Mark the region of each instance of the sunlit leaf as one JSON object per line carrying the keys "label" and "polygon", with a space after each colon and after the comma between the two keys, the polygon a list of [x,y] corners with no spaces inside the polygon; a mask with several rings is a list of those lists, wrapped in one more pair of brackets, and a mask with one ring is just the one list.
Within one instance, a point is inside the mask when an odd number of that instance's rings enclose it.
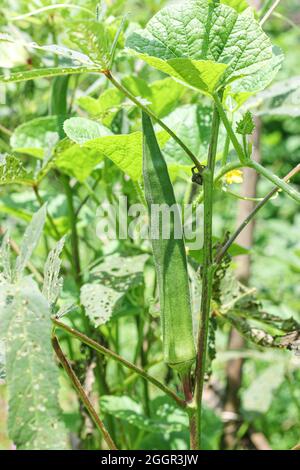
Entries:
{"label": "sunlit leaf", "polygon": [[44,268],[44,280],[43,289],[42,293],[48,301],[50,305],[55,303],[61,291],[62,285],[62,280],[60,277],[60,273],[61,261],[60,256],[64,246],[65,240],[64,236],[55,246],[50,252],[47,258]]}
{"label": "sunlit leaf", "polygon": [[127,46],[150,65],[207,93],[211,93],[220,85],[227,85],[234,80],[238,80],[245,76],[253,76],[273,63],[272,45],[270,40],[254,17],[253,11],[249,8],[240,14],[229,6],[222,4],[214,4],[206,0],[191,0],[167,7],[158,12],[149,22],[144,30],[133,33],[128,39]]}
{"label": "sunlit leaf", "polygon": [[66,75],[86,73],[99,73],[99,69],[96,67],[86,67],[53,67],[37,69],[28,71],[7,73],[4,75],[0,75],[0,83],[4,84],[7,83],[14,83],[36,79],[41,78],[49,78],[57,76]]}
{"label": "sunlit leaf", "polygon": [[34,250],[38,244],[45,224],[47,210],[45,204],[34,214],[30,223],[27,227],[24,234],[20,248],[20,253],[16,261],[16,272],[18,276],[21,276]]}
{"label": "sunlit leaf", "polygon": [[46,150],[49,146],[49,141],[54,142],[59,140],[58,129],[58,125],[56,116],[49,116],[47,117],[36,118],[22,124],[16,128],[10,140],[10,144],[14,151],[28,154],[38,158],[43,158],[45,154]]}

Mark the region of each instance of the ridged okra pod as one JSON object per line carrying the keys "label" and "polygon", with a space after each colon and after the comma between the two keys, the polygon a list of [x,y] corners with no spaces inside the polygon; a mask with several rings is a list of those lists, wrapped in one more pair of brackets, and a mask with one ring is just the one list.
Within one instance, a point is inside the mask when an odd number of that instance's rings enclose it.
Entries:
{"label": "ridged okra pod", "polygon": [[[194,342],[186,255],[183,237],[178,238],[178,226],[181,222],[180,210],[176,203],[173,187],[169,176],[167,166],[156,139],[151,120],[144,112],[142,116],[143,134],[143,172],[145,193],[149,212],[151,239],[159,289],[161,318],[163,337],[164,358],[166,363],[182,374],[187,373],[196,357]],[[168,235],[162,233],[162,221],[163,217],[165,225],[169,219]],[[163,211],[157,210],[161,207],[166,209],[167,218],[162,216]]]}

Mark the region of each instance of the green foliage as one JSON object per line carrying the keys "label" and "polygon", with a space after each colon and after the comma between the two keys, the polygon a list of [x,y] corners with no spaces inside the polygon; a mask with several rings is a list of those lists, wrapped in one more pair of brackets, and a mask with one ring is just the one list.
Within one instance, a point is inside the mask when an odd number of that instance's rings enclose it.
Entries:
{"label": "green foliage", "polygon": [[28,184],[32,181],[32,176],[27,172],[23,166],[21,161],[17,158],[12,155],[0,155],[0,185],[17,184]]}
{"label": "green foliage", "polygon": [[284,364],[280,362],[277,364],[271,365],[262,371],[255,379],[243,394],[243,410],[250,412],[267,413],[273,400],[274,394],[284,380]]}
{"label": "green foliage", "polygon": [[[20,449],[62,449],[67,447],[67,440],[66,431],[61,421],[61,415],[57,399],[58,387],[58,372],[54,360],[50,341],[51,329],[50,308],[47,300],[31,277],[22,276],[24,270],[34,249],[39,242],[45,221],[46,207],[44,206],[34,216],[25,233],[15,267],[11,277],[9,268],[10,260],[10,254],[6,248],[2,247],[1,266],[3,271],[0,286],[0,298],[1,344],[5,346],[5,354],[6,382],[8,387],[9,403],[9,414],[8,429],[10,437]],[[3,243],[8,244],[6,238]]]}
{"label": "green foliage", "polygon": [[[239,169],[252,157],[251,133],[261,155],[260,173],[298,201],[300,130],[299,113],[299,62],[295,53],[300,34],[293,22],[297,15],[297,1],[282,2],[261,29],[259,22],[274,2],[267,0],[257,12],[249,0],[200,0],[169,2],[162,0],[125,0],[59,4],[20,0],[12,11],[11,1],[2,0],[0,28],[0,192],[0,268],[0,449],[63,449],[75,444],[77,449],[106,449],[102,430],[86,414],[92,405],[120,450],[184,450],[194,448],[217,450],[226,446],[223,403],[232,398],[237,405],[236,449],[253,449],[252,432],[261,432],[273,449],[290,449],[300,442],[299,425],[300,396],[298,391],[300,338],[299,293],[300,252],[299,239],[300,220],[295,203],[280,192],[257,212],[252,247],[247,249],[234,242],[219,263],[218,254],[237,226],[236,215],[252,196],[247,188],[254,173]],[[171,239],[150,240],[144,236],[148,227],[147,202],[171,205],[177,201],[178,206],[171,218]],[[190,219],[184,208],[190,202],[199,216],[196,236],[203,240],[203,213],[206,242],[202,249],[194,249],[192,240],[175,239],[175,217],[182,218],[186,227]],[[243,362],[241,381],[232,392],[226,372]],[[232,350],[228,347],[231,328],[237,329],[244,339],[243,347]],[[251,256],[251,276],[244,286],[235,276]],[[61,346],[60,362],[64,367],[58,369],[50,344],[54,334]],[[272,186],[260,177],[255,200],[262,200]],[[153,230],[168,221],[169,213],[157,217],[155,211],[150,224]],[[223,183],[236,175],[242,184],[231,191]],[[206,350],[196,366],[194,345],[197,341]],[[284,50],[286,58],[277,83],[270,86],[282,65],[283,53],[272,42]],[[79,381],[86,392],[85,408],[80,404]],[[293,179],[284,184],[282,178],[295,167]],[[123,206],[118,206],[120,196],[126,198],[126,227]],[[141,109],[151,114],[152,124],[145,114],[141,122]],[[197,441],[201,417],[201,445]],[[255,134],[252,116],[258,116]],[[199,403],[204,376],[203,403]],[[76,377],[65,370],[69,363]],[[125,239],[123,231],[135,233]],[[219,116],[222,124],[216,138]]]}
{"label": "green foliage", "polygon": [[62,449],[66,447],[66,432],[62,424],[57,401],[58,386],[56,366],[54,362],[50,341],[51,326],[49,306],[36,285],[30,278],[24,278],[16,284],[10,285],[1,283],[1,338],[5,339],[6,361],[6,379],[8,386],[10,412],[8,425],[10,437],[20,449],[37,449],[41,450],[52,449]]}
{"label": "green foliage", "polygon": [[[225,5],[213,5],[206,0],[196,0],[191,2],[184,2],[177,6],[168,7],[162,10],[150,20],[145,30],[139,31],[132,34],[127,41],[127,46],[136,52],[138,56],[152,66],[205,92],[211,94],[221,85],[228,85],[234,80],[240,81],[242,76],[249,76],[255,79],[255,75],[264,67],[272,66],[274,59],[271,42],[254,18],[252,10],[247,10],[240,14]],[[245,91],[241,85],[242,81],[238,84],[239,91]]]}
{"label": "green foliage", "polygon": [[255,128],[255,126],[252,115],[248,110],[246,113],[240,121],[238,122],[236,130],[237,133],[243,135],[243,136],[250,135],[252,134]]}
{"label": "green foliage", "polygon": [[120,302],[131,287],[141,284],[142,280],[142,272],[148,255],[139,255],[126,258],[117,256],[107,257],[106,261],[95,268],[91,273],[93,283],[84,284],[81,289],[81,302],[85,309],[86,313],[94,325],[97,327],[109,321],[112,316],[117,313],[120,308]]}

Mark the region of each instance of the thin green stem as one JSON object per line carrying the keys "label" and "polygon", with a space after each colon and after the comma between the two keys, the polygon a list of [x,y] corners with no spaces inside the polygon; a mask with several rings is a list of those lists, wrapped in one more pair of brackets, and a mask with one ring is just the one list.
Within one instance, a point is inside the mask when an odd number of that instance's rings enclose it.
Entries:
{"label": "thin green stem", "polygon": [[294,189],[282,179],[275,175],[267,169],[265,168],[257,162],[253,160],[252,160],[250,161],[249,161],[247,166],[254,169],[260,174],[270,181],[280,189],[286,193],[293,199],[297,202],[300,203],[300,193]]}
{"label": "thin green stem", "polygon": [[[217,175],[214,180],[214,187],[219,181],[219,180],[229,172],[236,169],[242,168],[246,166],[238,161],[234,162],[229,163],[220,169],[219,173]],[[203,202],[204,195],[202,191],[196,199],[193,204],[194,208],[195,207]]]}
{"label": "thin green stem", "polygon": [[59,344],[57,337],[53,335],[52,340],[52,345],[55,352],[62,366],[69,377],[75,389],[86,408],[91,418],[95,424],[97,428],[103,437],[107,445],[110,450],[117,450],[116,446],[104,424],[97,414],[93,406],[83,388],[78,378],[73,370],[71,365],[67,358],[64,354]]}
{"label": "thin green stem", "polygon": [[213,195],[214,175],[218,138],[220,123],[220,115],[215,105],[213,115],[211,140],[209,148],[207,166],[203,172],[204,214],[204,235],[203,258],[202,285],[201,307],[196,366],[195,399],[197,410],[197,416],[195,426],[195,436],[192,436],[191,440],[195,449],[200,449],[201,441],[201,426],[202,400],[206,361],[208,327],[212,290],[212,282],[214,269],[213,258],[212,226],[213,206]]}
{"label": "thin green stem", "polygon": [[140,100],[136,97],[119,82],[115,79],[109,70],[103,72],[113,85],[123,93],[135,104],[147,114],[165,130],[182,148],[189,157],[200,172],[202,171],[202,167],[196,156],[191,151],[177,135],[161,120],[146,106],[140,102]]}
{"label": "thin green stem", "polygon": [[221,160],[222,167],[226,165],[227,163],[228,156],[229,152],[230,144],[230,138],[228,134],[227,133],[225,143],[222,156],[222,162]]}
{"label": "thin green stem", "polygon": [[264,26],[263,25],[268,19],[272,14],[276,8],[279,4],[281,0],[275,0],[271,7],[270,8],[266,13],[263,18],[262,18],[260,22],[260,26]]}
{"label": "thin green stem", "polygon": [[242,147],[239,142],[235,134],[224,110],[220,98],[214,94],[214,101],[219,113],[221,119],[224,125],[238,156],[240,160],[243,165],[256,170],[260,174],[273,183],[280,189],[285,192],[293,199],[300,204],[300,194],[281,179],[265,168],[257,162],[248,158],[245,154]]}
{"label": "thin green stem", "polygon": [[69,333],[69,334],[90,347],[99,353],[108,357],[112,359],[130,369],[146,380],[151,383],[173,399],[177,404],[179,406],[184,409],[186,408],[186,402],[179,397],[169,388],[139,367],[132,363],[128,361],[114,352],[106,348],[82,333],[72,328],[61,322],[55,318],[52,318],[53,323],[58,327]]}
{"label": "thin green stem", "polygon": [[[215,259],[215,263],[219,264],[230,247],[232,245],[239,235],[245,228],[258,212],[279,190],[278,186],[274,187],[254,208],[244,220],[228,240],[220,249],[216,255]],[[288,181],[297,174],[300,170],[300,163],[294,169],[289,172],[283,180],[284,181]]]}
{"label": "thin green stem", "polygon": [[246,155],[244,153],[243,149],[236,136],[231,125],[227,116],[226,113],[223,108],[222,103],[218,95],[214,95],[214,101],[218,111],[220,117],[223,123],[228,135],[241,162],[241,163],[245,164],[247,161]]}

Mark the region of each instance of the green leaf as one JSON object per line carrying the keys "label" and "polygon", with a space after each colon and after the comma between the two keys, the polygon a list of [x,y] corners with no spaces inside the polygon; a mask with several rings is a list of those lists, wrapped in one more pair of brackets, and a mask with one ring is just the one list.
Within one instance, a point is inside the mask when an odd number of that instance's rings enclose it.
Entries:
{"label": "green leaf", "polygon": [[2,341],[0,341],[0,385],[2,380],[3,381],[4,381],[6,376],[5,356],[5,349],[4,342]]}
{"label": "green leaf", "polygon": [[294,77],[289,79],[278,82],[266,90],[256,95],[249,103],[252,109],[255,105],[255,114],[260,115],[284,115],[294,117],[300,117],[300,77]]}
{"label": "green leaf", "polygon": [[[256,70],[255,74],[248,74],[235,81],[226,88],[228,88],[227,92],[234,97],[237,102],[241,101],[245,101],[252,94],[254,94],[266,88],[274,79],[281,67],[284,57],[282,51],[277,47],[273,45],[272,51],[272,55],[271,59],[261,66],[260,70]],[[242,96],[245,96],[244,100],[240,100]]]}
{"label": "green leaf", "polygon": [[244,392],[242,396],[243,409],[250,412],[266,413],[269,409],[273,400],[274,394],[283,381],[285,372],[284,362],[277,362],[277,363],[266,368],[253,379],[250,386]]}
{"label": "green leaf", "polygon": [[133,400],[127,396],[118,397],[118,396],[107,395],[100,398],[100,404],[102,411],[115,417],[147,433],[159,433],[168,434],[172,432],[179,432],[186,429],[188,425],[187,417],[185,413],[167,400],[160,398],[158,403],[152,403],[156,408],[151,418],[144,415],[142,409],[142,405]]}
{"label": "green leaf", "polygon": [[[66,158],[70,158],[69,162],[73,154],[76,163],[79,167],[78,171],[82,173],[80,180],[84,180],[83,175],[88,176],[98,163],[106,157],[110,159],[126,174],[135,181],[140,179],[142,175],[142,133],[139,131],[129,134],[111,135],[107,135],[103,137],[94,138],[83,143],[81,149],[84,149],[95,152],[93,153],[81,152],[77,154],[76,150],[72,147],[67,153],[57,157],[56,162],[57,165],[66,168]],[[161,146],[165,145],[170,136],[164,131],[158,132],[158,139]],[[86,132],[84,127],[81,132],[78,127],[76,131],[80,137]],[[88,156],[88,160],[84,160],[84,156]],[[83,119],[81,118],[71,118],[74,119]],[[68,135],[69,130],[65,131]],[[97,131],[95,126],[95,133]],[[83,136],[82,143],[84,138]]]}
{"label": "green leaf", "polygon": [[27,172],[23,166],[21,161],[17,158],[11,155],[5,154],[7,155],[0,155],[0,185],[17,184],[15,183],[22,184],[29,184],[34,180],[31,174]]}
{"label": "green leaf", "polygon": [[46,150],[49,146],[49,141],[53,142],[53,144],[59,140],[57,118],[56,116],[49,116],[34,119],[18,126],[11,137],[10,144],[14,151],[27,154],[39,158],[44,158]]}
{"label": "green leaf", "polygon": [[47,211],[45,204],[34,214],[30,223],[26,229],[20,247],[20,253],[16,261],[16,272],[17,276],[21,276],[34,250],[38,244],[45,224]]}
{"label": "green leaf", "polygon": [[245,0],[221,0],[220,3],[223,4],[227,5],[235,9],[239,13],[243,11],[249,7],[249,3]]}
{"label": "green leaf", "polygon": [[[228,65],[215,63],[211,61],[196,60],[184,58],[177,58],[165,60],[157,57],[149,56],[146,54],[138,53],[137,56],[153,67],[169,75],[193,88],[198,89],[209,94],[213,93],[226,69]],[[133,44],[129,41],[128,45],[133,48]]]}
{"label": "green leaf", "polygon": [[[249,254],[249,250],[235,243],[233,244],[232,244],[228,251],[228,252],[232,257],[236,256]],[[189,249],[188,254],[200,264],[203,262],[203,249],[199,249],[201,250],[190,250]],[[213,237],[213,243],[215,244],[221,241],[217,237]]]}
{"label": "green leaf", "polygon": [[112,133],[109,129],[97,122],[85,118],[77,117],[72,118],[68,119],[64,122],[64,130],[69,139],[79,144],[83,144],[91,140],[101,137],[105,136],[112,135]]}
{"label": "green leaf", "polygon": [[77,180],[81,182],[85,181],[94,169],[105,157],[104,155],[95,150],[84,147],[78,144],[74,144],[65,138],[64,140],[59,143],[55,150],[55,157],[54,162],[57,168],[76,178]]}
{"label": "green leaf", "polygon": [[47,258],[44,268],[44,281],[43,288],[42,292],[51,307],[55,303],[61,291],[62,285],[62,280],[60,277],[60,273],[61,261],[60,256],[64,246],[65,240],[64,236],[55,246],[50,252]]}
{"label": "green leaf", "polygon": [[255,126],[252,115],[248,110],[245,115],[243,117],[237,124],[236,132],[239,134],[244,136],[252,134],[255,128]]}
{"label": "green leaf", "polygon": [[96,64],[86,55],[68,48],[62,46],[56,45],[48,45],[42,46],[34,42],[27,42],[21,39],[12,37],[6,34],[0,34],[0,41],[5,41],[21,45],[25,47],[30,49],[32,48],[59,55],[72,60],[81,64],[84,64],[88,66],[92,66]]}
{"label": "green leaf", "polygon": [[53,67],[37,69],[28,71],[20,72],[9,73],[4,75],[0,75],[0,83],[4,84],[7,83],[14,83],[26,81],[41,78],[49,78],[57,76],[66,75],[78,74],[85,73],[99,73],[99,68],[95,67],[89,67],[85,66],[83,67]]}
{"label": "green leaf", "polygon": [[0,301],[1,338],[5,340],[6,360],[6,378],[9,400],[9,411],[8,428],[10,437],[19,449],[44,450],[57,450],[66,448],[66,431],[61,421],[60,411],[57,398],[58,392],[58,371],[55,364],[51,347],[50,339],[52,327],[48,303],[39,290],[36,284],[31,278],[27,277],[12,285],[0,284]]}
{"label": "green leaf", "polygon": [[[163,120],[188,147],[201,162],[206,161],[210,138],[212,117],[212,108],[208,106],[194,105],[185,105],[177,108],[168,116]],[[171,138],[165,145],[163,153],[168,164],[174,164],[185,165],[191,167],[191,163],[190,160],[180,146]],[[224,134],[220,133],[220,139],[219,144],[221,149],[223,148]]]}
{"label": "green leaf", "polygon": [[106,261],[100,265],[91,273],[95,282],[86,284],[81,289],[81,304],[86,308],[86,313],[95,326],[97,327],[107,322],[113,314],[116,308],[118,303],[126,293],[131,286],[141,282],[144,265],[148,256],[146,255],[140,255],[126,258],[117,256],[108,257]]}
{"label": "green leaf", "polygon": [[77,101],[80,107],[88,113],[93,117],[100,119],[105,126],[110,126],[114,117],[119,109],[121,104],[124,99],[124,95],[118,90],[114,88],[110,88],[101,93],[98,99],[87,96],[80,97]]}
{"label": "green leaf", "polygon": [[109,33],[104,22],[103,21],[99,22],[95,20],[79,20],[81,21],[71,22],[72,30],[69,35],[72,42],[75,43],[80,50],[84,55],[89,57],[91,62],[100,66],[105,69],[109,67],[110,59],[110,51],[111,47],[110,42]]}
{"label": "green leaf", "polygon": [[245,76],[253,76],[269,66],[273,59],[272,45],[270,40],[254,17],[253,11],[249,8],[240,14],[229,6],[222,4],[213,4],[207,0],[191,0],[164,8],[151,19],[144,30],[133,33],[128,39],[127,46],[134,51],[142,59],[154,67],[207,93],[212,93],[219,86],[227,85],[234,80],[238,81]]}
{"label": "green leaf", "polygon": [[122,84],[134,95],[147,100],[149,104],[146,106],[154,112],[157,117],[162,118],[168,115],[178,104],[178,102],[186,91],[186,88],[171,78],[166,78],[162,80],[158,80],[150,84],[149,84],[144,80],[138,77],[129,76],[122,79]]}

